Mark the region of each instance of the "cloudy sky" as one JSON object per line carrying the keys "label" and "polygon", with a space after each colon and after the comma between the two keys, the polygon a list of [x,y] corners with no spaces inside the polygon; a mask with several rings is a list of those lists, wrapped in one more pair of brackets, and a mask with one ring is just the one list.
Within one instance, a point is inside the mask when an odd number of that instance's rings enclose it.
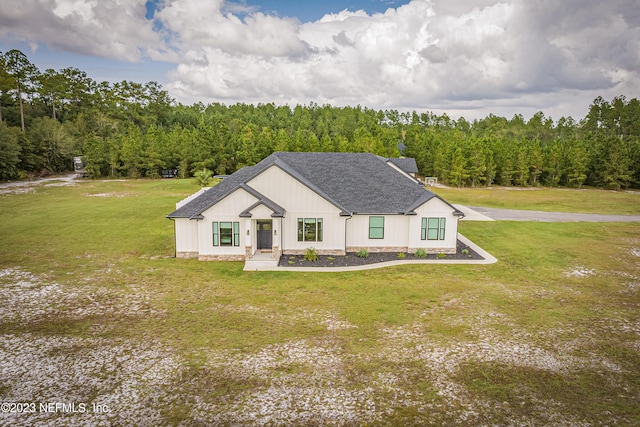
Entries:
{"label": "cloudy sky", "polygon": [[362,105],[370,108],[445,112],[453,117],[480,118],[492,113],[510,118],[518,112],[528,118],[539,110],[557,120],[564,115],[582,119],[594,97],[601,96],[608,100],[619,95],[640,99],[640,2],[634,0],[285,0],[1,0],[0,5],[0,50],[21,49],[40,69],[78,67],[96,81],[159,81],[175,100],[188,104],[196,102],[301,104]]}

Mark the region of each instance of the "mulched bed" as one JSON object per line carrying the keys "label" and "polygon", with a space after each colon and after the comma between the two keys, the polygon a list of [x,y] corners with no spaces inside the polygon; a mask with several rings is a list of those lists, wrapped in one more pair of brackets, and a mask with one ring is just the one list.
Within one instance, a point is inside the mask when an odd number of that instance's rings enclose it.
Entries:
{"label": "mulched bed", "polygon": [[[390,252],[376,253],[370,252],[368,258],[358,257],[355,252],[349,252],[344,256],[334,256],[320,255],[318,261],[313,262],[305,260],[303,255],[282,255],[278,265],[284,267],[338,267],[355,266],[371,264],[382,262],[401,260],[398,256],[399,252]],[[454,254],[443,254],[439,256],[436,254],[429,254],[425,257],[419,259],[447,259],[460,260],[464,259],[477,260],[485,259],[467,245],[458,240],[457,243],[457,252]],[[406,254],[405,260],[416,259],[413,254]],[[463,249],[468,249],[469,254],[462,254]]]}

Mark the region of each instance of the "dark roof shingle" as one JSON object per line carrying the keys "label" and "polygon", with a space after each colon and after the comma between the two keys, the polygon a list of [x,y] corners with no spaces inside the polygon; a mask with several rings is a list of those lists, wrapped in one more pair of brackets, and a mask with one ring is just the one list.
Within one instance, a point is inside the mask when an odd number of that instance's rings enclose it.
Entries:
{"label": "dark roof shingle", "polygon": [[[245,187],[248,182],[272,165],[276,165],[294,177],[343,211],[343,215],[360,214],[410,214],[413,209],[435,196],[418,184],[385,163],[386,159],[365,153],[321,153],[275,152],[254,166],[242,168],[202,194],[170,214],[167,218],[195,218],[239,187]],[[277,210],[282,209],[278,205],[261,194],[256,192],[259,199],[267,206],[272,206]]]}
{"label": "dark roof shingle", "polygon": [[392,163],[404,171],[408,173],[412,173],[417,174],[419,171],[416,162],[414,158],[391,158],[387,160]]}

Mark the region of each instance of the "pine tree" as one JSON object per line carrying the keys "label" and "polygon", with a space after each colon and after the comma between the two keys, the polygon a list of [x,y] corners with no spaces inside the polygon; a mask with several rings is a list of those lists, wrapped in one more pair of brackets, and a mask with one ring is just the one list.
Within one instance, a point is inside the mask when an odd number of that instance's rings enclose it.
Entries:
{"label": "pine tree", "polygon": [[460,146],[454,151],[451,163],[451,170],[449,174],[449,180],[451,184],[460,187],[465,184],[466,180],[469,176],[469,172],[467,168],[467,162],[463,155]]}

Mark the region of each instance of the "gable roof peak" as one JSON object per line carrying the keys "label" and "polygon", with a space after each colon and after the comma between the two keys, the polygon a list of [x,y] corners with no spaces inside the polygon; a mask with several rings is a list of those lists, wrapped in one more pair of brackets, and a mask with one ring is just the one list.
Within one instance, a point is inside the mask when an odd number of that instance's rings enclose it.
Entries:
{"label": "gable roof peak", "polygon": [[[238,170],[212,188],[169,215],[169,218],[195,218],[238,188],[242,188],[266,170],[275,165],[310,189],[342,210],[343,216],[359,213],[379,214],[410,213],[417,202],[423,202],[436,196],[415,182],[407,179],[405,174],[386,164],[389,159],[383,158],[370,153],[302,152],[274,152],[255,165]],[[279,213],[288,207],[279,206],[266,195],[258,198],[265,198]]]}

